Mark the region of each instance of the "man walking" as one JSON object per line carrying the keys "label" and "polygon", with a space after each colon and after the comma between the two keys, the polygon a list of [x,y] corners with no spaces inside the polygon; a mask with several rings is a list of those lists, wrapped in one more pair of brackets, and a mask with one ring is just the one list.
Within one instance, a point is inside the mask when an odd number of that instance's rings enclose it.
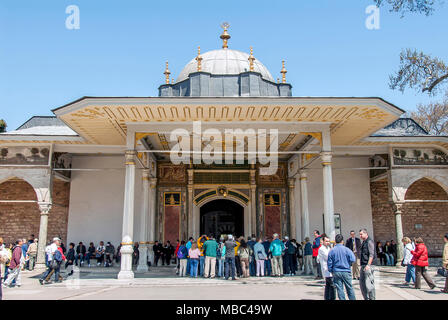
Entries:
{"label": "man walking", "polygon": [[39,280],[40,284],[42,285],[44,284],[44,280],[54,272],[55,276],[55,282],[62,282],[59,278],[60,263],[62,262],[62,255],[60,251],[59,252],[60,241],[62,241],[58,238],[56,237],[54,238],[53,239],[53,243],[49,246],[47,248],[47,269],[42,275]]}
{"label": "man walking", "polygon": [[360,237],[363,241],[361,246],[360,253],[360,263],[361,267],[360,274],[360,287],[364,300],[375,300],[375,294],[374,271],[371,266],[373,262],[374,263],[376,258],[375,253],[375,247],[374,242],[369,236],[366,229],[362,229],[360,232]]}
{"label": "man walking", "polygon": [[214,279],[215,277],[216,263],[216,259],[218,247],[218,244],[212,235],[211,234],[209,240],[205,241],[203,245],[203,250],[205,257],[205,264],[204,277]]}
{"label": "man walking", "polygon": [[228,235],[228,239],[225,243],[225,251],[226,249],[225,256],[225,280],[228,280],[230,273],[232,277],[232,280],[236,280],[235,275],[235,256],[234,252],[237,245],[235,241],[234,242],[233,237],[232,235]]}
{"label": "man walking", "polygon": [[274,240],[272,241],[270,245],[270,249],[269,249],[272,254],[272,275],[274,276],[279,277],[284,274],[283,273],[282,254],[285,248],[283,243],[279,238],[279,236],[276,232],[273,236]]}
{"label": "man walking", "polygon": [[347,292],[348,298],[351,300],[356,300],[354,290],[352,284],[351,265],[356,259],[352,251],[344,246],[343,236],[339,234],[335,237],[336,246],[329,252],[328,257],[327,263],[328,267],[328,271],[333,274],[333,280],[338,294],[339,300],[345,300],[344,285]]}
{"label": "man walking", "polygon": [[350,231],[350,237],[346,242],[346,247],[353,251],[354,254],[356,258],[355,262],[352,265],[352,273],[353,279],[355,279],[359,280],[359,266],[360,254],[361,242],[359,238],[355,237],[355,231],[351,230],[353,231]]}
{"label": "man walking", "polygon": [[331,250],[330,241],[326,234],[322,234],[321,237],[322,242],[322,246],[319,248],[318,255],[322,271],[322,274],[325,279],[325,283],[324,300],[335,300],[335,291],[332,274],[328,270],[328,256]]}
{"label": "man walking", "polygon": [[22,239],[18,239],[20,240],[17,240],[13,249],[12,250],[12,255],[9,267],[9,271],[8,276],[6,280],[3,285],[6,289],[6,287],[11,287],[12,283],[15,279],[17,287],[21,287],[21,271],[22,263],[24,260],[22,249],[22,245],[23,243]]}
{"label": "man walking", "polygon": [[33,271],[34,269],[37,258],[38,240],[36,237],[31,244],[30,242],[27,252],[29,258],[28,269],[29,271]]}
{"label": "man walking", "polygon": [[313,257],[313,261],[316,266],[317,270],[317,275],[315,279],[322,279],[321,269],[320,264],[318,258],[318,251],[321,245],[321,241],[320,234],[318,230],[314,230],[314,235],[315,239],[312,246],[313,251],[312,255]]}

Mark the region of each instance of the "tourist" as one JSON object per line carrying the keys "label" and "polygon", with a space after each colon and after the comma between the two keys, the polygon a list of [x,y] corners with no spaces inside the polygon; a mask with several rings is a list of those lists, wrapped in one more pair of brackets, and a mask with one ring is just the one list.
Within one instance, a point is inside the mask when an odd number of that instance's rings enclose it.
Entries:
{"label": "tourist", "polygon": [[179,273],[180,265],[179,258],[178,260],[177,255],[180,245],[179,239],[177,239],[177,241],[174,253],[174,258],[176,262],[176,272],[177,276]]}
{"label": "tourist", "polygon": [[217,259],[218,273],[218,277],[220,278],[224,277],[224,269],[225,255],[226,249],[224,243],[224,239],[225,239],[222,235],[220,238],[220,243],[218,244],[217,253]]}
{"label": "tourist", "polygon": [[205,235],[202,235],[198,240],[197,242],[198,248],[201,252],[199,263],[199,275],[202,277],[204,275],[205,259],[203,245],[208,239],[209,238]]}
{"label": "tourist", "polygon": [[322,242],[322,246],[319,248],[318,255],[322,271],[322,274],[325,279],[325,283],[324,298],[326,300],[335,300],[335,289],[332,274],[328,270],[328,256],[331,249],[330,243],[330,239],[324,234],[322,234],[321,237]]}
{"label": "tourist", "polygon": [[434,289],[436,286],[431,278],[427,272],[426,266],[427,267],[429,266],[428,259],[428,251],[426,246],[422,238],[420,237],[415,239],[415,250],[411,251],[412,256],[411,262],[415,267],[415,289],[421,289],[421,277],[423,277],[426,282],[430,288],[430,289]]}
{"label": "tourist", "polygon": [[185,241],[182,240],[180,244],[176,254],[179,264],[179,270],[178,275],[181,277],[185,277],[187,268],[187,263],[188,251],[185,245]]}
{"label": "tourist", "polygon": [[90,261],[90,259],[95,257],[95,254],[96,250],[93,242],[90,242],[89,247],[87,251],[86,258],[88,266],[89,267],[91,266]]}
{"label": "tourist", "polygon": [[370,238],[366,229],[360,229],[360,238],[362,241],[360,252],[360,280],[359,278],[360,287],[364,300],[375,300],[375,291],[374,270],[372,264],[376,263],[375,248],[374,241]]}
{"label": "tourist", "polygon": [[312,253],[313,259],[313,263],[315,266],[317,271],[317,275],[315,279],[322,279],[321,269],[319,264],[318,257],[318,251],[321,245],[320,236],[320,234],[318,230],[314,230],[314,235],[315,239],[314,239],[312,248],[313,252]]}
{"label": "tourist", "polygon": [[[154,265],[157,266],[158,264],[159,259],[162,257],[162,261],[163,259],[162,255],[163,253],[163,248],[162,244],[157,241],[156,240],[153,247],[154,255]],[[163,263],[163,261],[161,262]]]}
{"label": "tourist", "polygon": [[296,241],[297,246],[297,250],[296,253],[298,265],[296,266],[298,267],[297,270],[298,271],[302,272],[303,270],[303,264],[304,266],[303,257],[303,248],[302,243],[298,243]]}
{"label": "tourist", "polygon": [[115,260],[118,265],[121,261],[121,247],[122,247],[121,243],[120,243],[117,248],[116,254],[115,256]]}
{"label": "tourist", "polygon": [[296,274],[296,265],[295,261],[296,261],[295,257],[297,248],[296,244],[286,236],[285,237],[286,242],[285,245],[285,265],[286,263],[285,271],[285,275],[287,275],[292,276]]}
{"label": "tourist", "polygon": [[163,248],[163,260],[164,262],[168,267],[171,263],[172,257],[174,253],[175,249],[174,248],[169,240],[167,240],[164,247]]}
{"label": "tourist", "polygon": [[236,243],[236,247],[234,248],[235,264],[236,273],[238,278],[242,276],[242,271],[240,258],[238,255],[238,251],[241,241],[242,236],[235,241]]}
{"label": "tourist", "polygon": [[[72,275],[73,273],[73,266],[75,259],[75,245],[74,243],[70,243],[69,245],[69,249],[66,257],[67,263],[66,261],[65,267],[67,275],[67,277]],[[69,269],[69,270],[66,269],[70,268]]]}
{"label": "tourist", "polygon": [[190,276],[196,278],[197,278],[198,274],[198,270],[199,258],[201,254],[201,252],[198,248],[197,244],[195,243],[193,243],[191,248],[188,253],[190,258]]}
{"label": "tourist", "polygon": [[238,256],[241,263],[242,273],[242,277],[247,278],[250,276],[249,265],[249,259],[252,254],[252,251],[243,238],[238,249]]}
{"label": "tourist", "polygon": [[28,243],[29,245],[33,243],[35,239],[35,238],[34,234],[31,234],[28,240]]}
{"label": "tourist", "polygon": [[392,240],[390,241],[391,251],[394,263],[392,264],[395,266],[397,262],[397,245],[394,240]]}
{"label": "tourist", "polygon": [[14,246],[15,245],[11,243],[7,246],[4,246],[4,251],[5,249],[7,256],[8,254],[8,258],[5,264],[4,271],[3,279],[5,282],[9,273],[9,268],[12,256],[12,249]]}
{"label": "tourist", "polygon": [[132,261],[132,265],[135,266],[138,264],[139,258],[139,243],[137,242],[135,242],[133,248]]}
{"label": "tourist", "polygon": [[249,266],[250,276],[255,276],[256,274],[256,261],[254,255],[254,247],[257,242],[256,241],[255,235],[250,236],[252,237],[248,237],[248,239],[247,244],[250,249],[252,253],[249,258]]}
{"label": "tourist", "polygon": [[76,252],[75,263],[77,267],[78,265],[78,261],[80,261],[79,267],[80,265],[81,267],[84,263],[84,261],[86,254],[86,250],[87,252],[85,245],[84,246],[83,242],[79,242],[78,246],[76,248]]}
{"label": "tourist", "polygon": [[[442,266],[448,273],[448,233],[444,235],[444,245],[442,259]],[[445,281],[445,284],[444,289],[440,290],[444,293],[448,293],[448,276]]]}
{"label": "tourist", "polygon": [[394,264],[393,248],[392,247],[390,241],[386,241],[384,248],[384,251],[387,263],[387,266],[393,266]]}
{"label": "tourist", "polygon": [[208,240],[204,242],[203,247],[203,253],[205,258],[204,275],[205,278],[209,278],[213,279],[215,278],[216,264],[216,259],[218,248],[218,244],[212,235],[211,234]]}
{"label": "tourist", "polygon": [[97,266],[99,266],[103,263],[104,259],[105,249],[104,242],[102,241],[100,241],[100,243],[98,247],[96,248],[95,255],[97,262]]}
{"label": "tourist", "polygon": [[304,268],[303,275],[313,275],[313,252],[312,245],[310,242],[309,236],[305,238],[304,253]]}
{"label": "tourist", "polygon": [[258,238],[258,240],[254,246],[254,254],[253,254],[256,261],[256,276],[259,277],[263,277],[264,275],[264,268],[265,261],[269,259],[268,258],[266,253],[265,248],[262,242],[262,238]]}
{"label": "tourist", "polygon": [[21,287],[21,271],[22,265],[24,262],[23,251],[22,249],[23,239],[20,239],[16,241],[15,245],[12,250],[12,255],[9,267],[8,277],[3,285],[5,287],[11,287],[14,279],[16,282],[17,287]]}
{"label": "tourist", "polygon": [[29,256],[28,269],[29,271],[33,271],[37,260],[38,243],[38,239],[36,238],[34,238],[32,243],[29,244],[27,252],[28,258]]}
{"label": "tourist", "polygon": [[47,246],[45,250],[46,250],[47,269],[42,275],[39,280],[40,284],[43,285],[45,279],[46,281],[47,277],[51,277],[51,273],[55,273],[55,281],[58,282],[59,280],[59,262],[56,258],[56,255],[59,260],[59,254],[57,254],[60,243],[60,239],[56,237],[55,237],[50,245]]}
{"label": "tourist", "polygon": [[109,267],[112,266],[114,254],[115,254],[115,247],[110,243],[112,242],[107,242],[107,244],[105,250],[105,258],[106,262],[105,263],[105,267]]}
{"label": "tourist", "polygon": [[282,273],[283,269],[282,260],[282,255],[285,248],[283,243],[280,239],[279,241],[279,236],[276,232],[273,236],[274,240],[271,242],[269,250],[272,254],[272,273],[274,277],[279,277],[283,275]]}
{"label": "tourist", "polygon": [[23,238],[22,240],[21,238],[22,243],[22,247],[21,245],[22,251],[22,255],[24,262],[21,266],[22,270],[23,271],[27,269],[28,269],[29,258],[27,253],[29,245],[27,239]]}
{"label": "tourist", "polygon": [[409,237],[405,237],[402,239],[403,247],[404,245],[403,252],[403,257],[402,266],[406,266],[406,270],[405,281],[404,285],[409,285],[411,280],[412,280],[415,285],[415,266],[411,263],[412,257],[413,257],[411,252],[415,250],[415,246],[412,242]]}
{"label": "tourist", "polygon": [[265,250],[266,256],[267,254],[267,259],[266,259],[264,264],[265,268],[264,272],[265,276],[271,276],[272,270],[272,266],[271,262],[272,256],[271,252],[269,251],[270,245],[270,238],[268,237],[266,237],[264,241],[262,243]]}
{"label": "tourist", "polygon": [[356,259],[355,254],[354,256],[353,251],[344,246],[343,235],[339,234],[335,237],[336,246],[329,252],[327,261],[328,271],[330,273],[333,275],[333,282],[338,294],[339,300],[345,300],[344,287],[346,289],[349,300],[356,300],[354,290],[352,284],[351,265]]}
{"label": "tourist", "polygon": [[378,258],[379,260],[380,258],[380,264],[382,265],[386,265],[387,260],[386,257],[382,243],[379,240],[376,245],[376,254]]}
{"label": "tourist", "polygon": [[234,240],[232,235],[228,235],[227,239],[224,244],[225,246],[225,272],[225,280],[228,280],[230,274],[232,276],[232,280],[236,280],[235,275],[235,249],[237,246],[236,242]]}
{"label": "tourist", "polygon": [[[191,237],[190,237],[188,242],[186,243],[187,253],[191,248],[193,242],[194,244],[194,239]],[[187,267],[186,274],[189,275],[190,275],[190,259],[188,255],[187,260]]]}
{"label": "tourist", "polygon": [[352,273],[353,279],[358,280],[359,280],[359,265],[360,255],[361,239],[357,238],[354,230],[353,230],[351,231],[350,232],[350,237],[346,242],[346,247],[353,251],[354,254],[356,258],[355,262],[352,265]]}
{"label": "tourist", "polygon": [[2,278],[4,273],[5,265],[8,261],[9,263],[10,257],[8,251],[5,247],[2,238],[0,238],[0,300],[2,300]]}

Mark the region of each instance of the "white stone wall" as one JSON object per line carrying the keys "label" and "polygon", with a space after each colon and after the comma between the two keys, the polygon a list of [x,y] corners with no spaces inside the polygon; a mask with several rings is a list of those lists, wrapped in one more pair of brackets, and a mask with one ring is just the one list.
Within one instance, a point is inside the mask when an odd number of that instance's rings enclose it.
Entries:
{"label": "white stone wall", "polygon": [[[68,225],[68,239],[67,243],[72,242],[77,243],[82,240],[86,245],[92,241],[96,245],[101,241],[111,241],[116,248],[121,241],[125,174],[124,163],[124,156],[73,156],[72,168],[121,168],[121,170],[83,171],[72,171]],[[134,241],[139,241],[138,236],[142,194],[142,177],[141,170],[137,169],[136,174],[135,197]]]}
{"label": "white stone wall", "polygon": [[[361,228],[367,228],[368,231],[373,232],[371,208],[370,187],[369,170],[333,170],[333,179],[334,207],[335,213],[341,214],[341,221],[342,233],[345,239],[351,230],[357,231]],[[308,179],[308,193],[310,224],[310,234],[312,238],[312,231],[318,229],[322,234],[323,230],[323,185],[322,166],[317,158],[307,171]],[[353,168],[368,167],[368,157],[333,157],[333,168]],[[296,210],[300,210],[301,206],[300,201],[300,181],[298,175],[296,178]],[[298,228],[300,235],[301,223],[299,221]]]}

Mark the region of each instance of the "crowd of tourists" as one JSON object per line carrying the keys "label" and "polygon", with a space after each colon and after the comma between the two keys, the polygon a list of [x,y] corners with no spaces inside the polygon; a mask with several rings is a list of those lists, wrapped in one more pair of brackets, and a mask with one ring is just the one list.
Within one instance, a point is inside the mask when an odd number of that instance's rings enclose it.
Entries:
{"label": "crowd of tourists", "polygon": [[[332,243],[327,235],[314,231],[312,243],[307,236],[302,243],[286,236],[281,240],[278,234],[266,238],[240,237],[235,239],[233,235],[224,235],[216,239],[211,235],[202,235],[196,240],[190,237],[188,241],[178,241],[175,247],[168,241],[163,244],[156,241],[153,246],[154,266],[159,264],[166,265],[175,264],[177,276],[186,277],[222,278],[226,280],[253,277],[277,277],[303,275],[314,275],[316,279],[325,279],[324,299],[333,300],[338,296],[340,300],[345,300],[344,287],[349,299],[355,299],[352,281],[358,279],[364,299],[375,300],[375,286],[374,273],[378,257],[379,265],[395,265],[397,261],[397,245],[392,241],[387,241],[384,246],[379,242],[375,244],[365,229],[361,229],[357,238],[355,231],[351,231],[349,237],[345,242],[342,235],[338,234]],[[111,267],[115,263],[120,264],[120,245],[116,248],[109,242],[105,245],[102,240],[97,247],[91,241],[88,247],[81,242],[77,245],[70,243],[67,250],[59,237],[54,237],[45,248],[45,262],[47,269],[38,279],[41,284],[49,284],[53,275],[55,284],[73,276],[73,265],[91,267],[91,260],[95,258],[97,266]],[[21,272],[27,270],[32,271],[35,267],[38,251],[38,239],[32,235],[27,239],[17,239],[15,243],[5,244],[0,237],[0,284],[0,300],[2,295],[1,287],[21,287]],[[402,241],[403,247],[403,258],[401,265],[406,268],[404,285],[409,286],[412,280],[416,289],[420,289],[422,276],[431,289],[437,287],[428,272],[428,250],[422,238],[403,237]],[[437,272],[446,277],[448,270],[448,233],[444,237],[445,244],[443,249],[442,266]],[[139,262],[139,244],[135,242],[132,260],[134,267]],[[448,293],[448,277],[441,292]],[[65,268],[65,279],[61,276],[61,268]]]}

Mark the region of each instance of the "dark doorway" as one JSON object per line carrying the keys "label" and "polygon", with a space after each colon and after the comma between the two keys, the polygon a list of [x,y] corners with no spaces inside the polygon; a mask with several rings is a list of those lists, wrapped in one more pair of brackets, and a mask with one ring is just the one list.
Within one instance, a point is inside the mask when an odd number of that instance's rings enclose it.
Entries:
{"label": "dark doorway", "polygon": [[200,235],[204,234],[208,235],[212,234],[216,237],[231,234],[238,237],[239,236],[244,235],[244,208],[236,202],[229,200],[219,199],[210,202],[204,205],[200,209]]}

